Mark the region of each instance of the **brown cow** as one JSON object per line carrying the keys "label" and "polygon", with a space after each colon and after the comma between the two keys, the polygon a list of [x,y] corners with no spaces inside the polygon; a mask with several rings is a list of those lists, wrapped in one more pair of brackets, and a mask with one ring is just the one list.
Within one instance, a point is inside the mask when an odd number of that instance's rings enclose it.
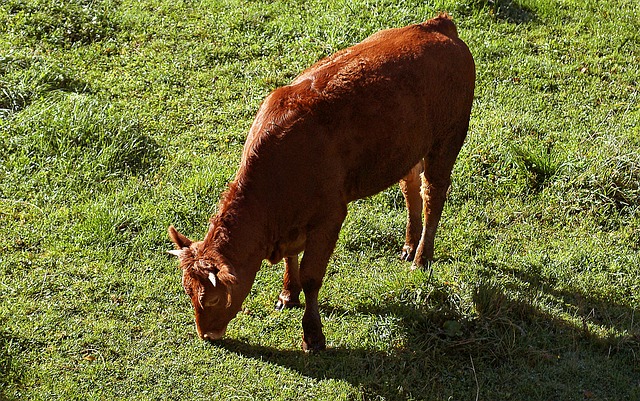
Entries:
{"label": "brown cow", "polygon": [[[299,306],[299,292],[304,291],[306,302],[303,323],[303,350],[320,350],[326,347],[318,306],[318,293],[350,201],[370,196],[399,181],[408,209],[407,239],[401,256],[420,266],[432,259],[436,228],[442,212],[452,168],[467,133],[475,83],[475,65],[468,48],[458,37],[455,25],[445,14],[423,23],[379,32],[360,43],[320,61],[299,75],[290,85],[277,89],[265,99],[250,130],[236,177],[222,199],[218,214],[210,220],[209,229],[203,241],[193,242],[169,226],[169,236],[178,249],[170,252],[179,256],[184,288],[193,303],[198,334],[205,339],[214,340],[222,337],[230,320],[239,312],[264,258],[273,263],[285,259],[284,283],[277,307]],[[298,254],[304,250],[302,261],[298,266]],[[422,228],[423,203],[425,224]]]}

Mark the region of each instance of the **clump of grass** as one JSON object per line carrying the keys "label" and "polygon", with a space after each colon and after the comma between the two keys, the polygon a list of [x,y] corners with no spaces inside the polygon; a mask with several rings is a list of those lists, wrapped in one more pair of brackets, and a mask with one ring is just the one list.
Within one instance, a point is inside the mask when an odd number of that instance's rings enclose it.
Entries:
{"label": "clump of grass", "polygon": [[536,14],[534,10],[518,1],[508,0],[473,0],[468,2],[463,2],[457,3],[457,11],[467,13],[484,13],[497,20],[502,21],[506,21],[513,24],[518,24],[532,21],[536,19]]}
{"label": "clump of grass", "polygon": [[474,303],[476,312],[483,318],[491,320],[503,315],[508,307],[506,295],[505,297],[503,286],[494,281],[484,279],[477,283],[474,289],[472,298]]}
{"label": "clump of grass", "polygon": [[541,190],[545,185],[558,171],[561,165],[557,151],[550,147],[538,146],[520,146],[513,144],[511,150],[515,167],[526,177],[530,189],[535,192]]}
{"label": "clump of grass", "polygon": [[88,91],[88,84],[78,79],[67,69],[58,64],[53,64],[40,57],[22,57],[10,54],[5,56],[0,55],[0,115],[20,111],[35,100],[44,96],[49,92],[56,91],[74,92],[79,93]]}
{"label": "clump of grass", "polygon": [[[96,182],[102,182],[108,179],[146,171],[157,161],[161,154],[158,144],[144,132],[139,120],[134,116],[89,96],[72,94],[59,94],[37,102],[27,109],[11,118],[11,124],[0,129],[0,142],[9,155],[5,167],[14,166],[13,183],[21,188],[25,183],[21,177],[55,177],[55,186],[61,185],[79,188],[92,186]],[[12,193],[4,193],[3,196],[10,197]],[[30,163],[23,163],[27,158]]]}
{"label": "clump of grass", "polygon": [[575,156],[576,160],[569,164],[569,171],[557,184],[561,203],[569,214],[584,213],[588,215],[598,216],[604,221],[617,219],[621,216],[631,216],[637,213],[640,207],[640,155],[637,147],[632,142],[620,137],[606,135],[592,141],[591,145],[586,147]]}
{"label": "clump of grass", "polygon": [[87,44],[110,37],[119,29],[112,12],[119,2],[110,0],[102,1],[92,1],[76,0],[63,2],[52,0],[8,0],[2,7],[6,13],[4,19],[0,23],[6,26],[5,30],[16,36],[26,39],[32,43],[43,42],[59,46],[71,46],[77,44]]}

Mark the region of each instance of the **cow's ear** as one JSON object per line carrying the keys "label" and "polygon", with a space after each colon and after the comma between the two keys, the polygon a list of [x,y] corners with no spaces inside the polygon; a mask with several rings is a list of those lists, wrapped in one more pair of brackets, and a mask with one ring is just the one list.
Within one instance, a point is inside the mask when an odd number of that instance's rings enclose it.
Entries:
{"label": "cow's ear", "polygon": [[168,229],[168,234],[171,240],[176,246],[178,250],[183,248],[188,247],[192,244],[192,241],[188,238],[182,234],[180,233],[171,225]]}

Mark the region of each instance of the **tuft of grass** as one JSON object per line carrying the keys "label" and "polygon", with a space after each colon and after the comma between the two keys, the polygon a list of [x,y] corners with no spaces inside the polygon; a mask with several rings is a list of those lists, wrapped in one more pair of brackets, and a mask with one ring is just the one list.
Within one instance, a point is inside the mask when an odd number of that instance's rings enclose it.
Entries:
{"label": "tuft of grass", "polygon": [[21,37],[32,43],[41,42],[56,46],[68,46],[87,44],[112,37],[119,28],[115,18],[114,19],[111,11],[118,6],[119,2],[110,0],[102,1],[91,1],[77,0],[62,2],[51,0],[38,0],[34,1],[16,0],[8,0],[2,7],[1,22],[5,25],[4,32]]}
{"label": "tuft of grass", "polygon": [[10,54],[6,56],[0,55],[0,115],[8,117],[11,112],[20,111],[35,100],[44,97],[51,92],[55,91],[80,93],[89,91],[88,85],[77,79],[61,65],[52,64],[39,57],[21,57]]}
{"label": "tuft of grass", "polygon": [[561,163],[557,154],[554,150],[548,147],[546,149],[534,146],[528,147],[513,145],[513,151],[514,167],[519,170],[526,176],[532,191],[539,191],[549,180],[553,178],[561,167]]}
{"label": "tuft of grass", "polygon": [[585,152],[581,156],[585,159],[590,159],[591,163],[579,162],[575,163],[577,168],[571,179],[560,186],[575,195],[569,198],[577,201],[579,203],[569,206],[572,210],[589,211],[603,218],[607,216],[627,216],[637,214],[640,206],[640,158],[634,146],[627,139],[608,135],[603,137],[596,138],[585,148]]}
{"label": "tuft of grass", "polygon": [[135,116],[123,114],[114,107],[88,96],[63,94],[45,99],[33,105],[26,111],[12,117],[0,142],[8,154],[4,165],[17,168],[12,174],[6,176],[6,187],[1,192],[3,197],[29,193],[36,186],[53,181],[52,188],[68,187],[77,191],[91,187],[96,183],[104,182],[123,175],[147,172],[161,155],[158,144],[141,130],[140,123]]}

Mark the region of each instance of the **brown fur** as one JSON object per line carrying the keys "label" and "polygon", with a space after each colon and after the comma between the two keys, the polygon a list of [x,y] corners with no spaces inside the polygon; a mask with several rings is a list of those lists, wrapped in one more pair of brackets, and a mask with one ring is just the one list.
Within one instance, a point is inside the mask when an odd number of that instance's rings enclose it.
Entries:
{"label": "brown fur", "polygon": [[[466,46],[458,37],[455,24],[443,15],[423,23],[379,32],[360,43],[320,61],[299,75],[290,85],[277,89],[265,99],[250,130],[236,178],[222,198],[218,214],[211,219],[209,231],[202,242],[192,242],[170,227],[169,234],[179,251],[185,289],[192,299],[199,335],[209,339],[219,338],[249,292],[262,260],[267,259],[274,264],[285,257],[285,281],[278,307],[297,306],[300,290],[305,291],[306,303],[303,324],[303,349],[323,349],[325,342],[317,306],[317,295],[350,201],[372,195],[399,181],[409,209],[406,239],[402,257],[421,266],[433,257],[433,240],[450,182],[451,170],[467,132],[475,82],[474,62]],[[212,271],[217,277],[215,288],[206,278]],[[298,269],[297,255],[304,250],[304,255]],[[219,300],[226,293],[229,305]]]}

